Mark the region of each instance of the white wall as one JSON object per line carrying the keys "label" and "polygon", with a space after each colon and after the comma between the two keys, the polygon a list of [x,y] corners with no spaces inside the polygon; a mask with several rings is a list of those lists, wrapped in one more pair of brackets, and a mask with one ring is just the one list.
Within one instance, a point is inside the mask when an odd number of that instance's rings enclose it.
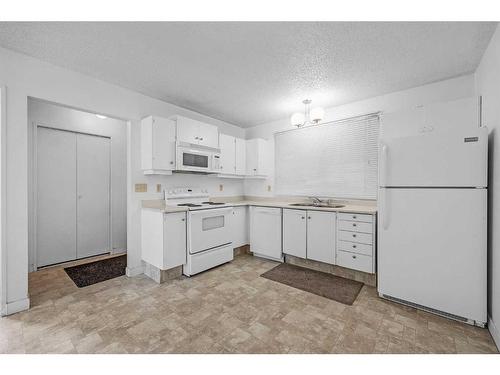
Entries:
{"label": "white wall", "polygon": [[[6,106],[7,111],[6,124],[6,157],[7,161],[4,181],[6,181],[6,195],[2,203],[6,218],[5,223],[6,245],[2,249],[5,253],[7,275],[6,285],[7,312],[14,312],[28,307],[28,155],[28,96],[91,112],[104,114],[112,117],[130,121],[127,131],[131,138],[127,140],[128,161],[132,161],[127,181],[127,261],[131,270],[140,270],[140,214],[141,200],[157,194],[133,193],[133,184],[147,182],[151,186],[158,182],[174,185],[194,183],[192,176],[180,176],[146,177],[139,171],[140,146],[140,119],[152,114],[169,117],[174,114],[189,116],[218,126],[221,132],[244,138],[244,130],[236,126],[195,113],[156,99],[77,73],[38,60],[0,47],[0,86],[5,85],[7,89]],[[243,194],[242,181],[223,181],[225,189],[224,194]],[[215,194],[219,183],[212,176],[196,180],[205,185]]]}
{"label": "white wall", "polygon": [[488,254],[489,270],[488,281],[489,289],[488,293],[489,301],[488,311],[490,317],[489,328],[498,347],[500,347],[500,233],[500,108],[500,30],[498,26],[475,74],[477,95],[483,96],[482,121],[490,130],[489,139],[489,203]]}
{"label": "white wall", "polygon": [[[474,75],[467,75],[455,78],[384,95],[340,106],[328,108],[326,110],[324,122],[328,122],[359,115],[381,111],[388,113],[424,104],[457,99],[466,97],[470,97],[474,95]],[[280,131],[291,129],[289,118],[279,120],[254,127],[246,129],[246,138],[264,138],[270,140],[271,155],[274,155],[274,133]],[[245,181],[245,194],[256,196],[273,196],[275,186],[274,175],[274,162],[271,161],[272,169],[269,177],[265,180],[249,180]],[[271,185],[271,192],[268,191],[268,185]]]}
{"label": "white wall", "polygon": [[28,206],[29,228],[29,261],[30,271],[34,269],[34,244],[35,239],[33,230],[35,222],[34,206],[35,193],[31,188],[33,184],[32,166],[34,145],[33,134],[34,126],[40,125],[55,128],[109,137],[111,144],[111,181],[112,249],[117,252],[126,250],[126,223],[127,183],[126,126],[126,121],[111,118],[99,119],[92,113],[85,112],[35,99],[28,98],[28,154],[29,172],[28,176],[29,186]]}

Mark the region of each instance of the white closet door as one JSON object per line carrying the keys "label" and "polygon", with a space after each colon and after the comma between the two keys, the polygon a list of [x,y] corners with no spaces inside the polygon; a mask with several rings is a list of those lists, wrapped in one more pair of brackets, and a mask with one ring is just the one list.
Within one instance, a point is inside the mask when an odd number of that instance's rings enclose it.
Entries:
{"label": "white closet door", "polygon": [[37,210],[36,231],[37,267],[76,259],[76,253],[76,133],[67,132],[40,127],[37,130]]}
{"label": "white closet door", "polygon": [[105,253],[110,251],[110,152],[110,138],[81,134],[77,134],[77,259]]}

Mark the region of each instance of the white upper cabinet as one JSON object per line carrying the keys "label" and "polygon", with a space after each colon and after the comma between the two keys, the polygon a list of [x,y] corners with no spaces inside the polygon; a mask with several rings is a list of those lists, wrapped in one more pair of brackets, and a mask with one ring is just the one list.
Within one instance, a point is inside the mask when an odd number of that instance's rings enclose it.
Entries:
{"label": "white upper cabinet", "polygon": [[169,119],[156,116],[150,116],[141,120],[141,168],[145,174],[171,174],[173,169],[175,169],[175,149],[176,129],[175,122]]}
{"label": "white upper cabinet", "polygon": [[206,123],[181,116],[174,116],[172,119],[177,123],[177,141],[213,148],[219,148],[219,135],[217,126],[211,125]]}
{"label": "white upper cabinet", "polygon": [[243,139],[239,138],[235,138],[235,174],[243,176],[246,172],[246,141]]}
{"label": "white upper cabinet", "polygon": [[266,140],[258,138],[253,139],[246,140],[246,176],[256,176],[260,177],[266,176],[268,172],[266,167],[268,162],[268,145]]}
{"label": "white upper cabinet", "polygon": [[236,144],[235,137],[230,136],[225,134],[220,134],[219,141],[221,153],[220,158],[220,172],[224,174],[235,174],[235,170],[236,166],[235,167],[236,151]]}
{"label": "white upper cabinet", "polygon": [[283,209],[283,253],[306,259],[306,234],[307,226],[306,217],[307,213],[305,210]]}

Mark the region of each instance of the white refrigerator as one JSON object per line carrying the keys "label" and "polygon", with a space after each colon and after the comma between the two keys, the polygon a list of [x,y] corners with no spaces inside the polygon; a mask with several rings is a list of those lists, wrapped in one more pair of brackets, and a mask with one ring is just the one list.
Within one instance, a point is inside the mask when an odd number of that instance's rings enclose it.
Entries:
{"label": "white refrigerator", "polygon": [[[379,147],[378,234],[378,292],[381,297],[472,324],[484,326],[487,320],[487,159],[488,131],[486,127],[458,126],[453,132],[448,126],[430,125],[416,114],[412,125],[407,123],[405,131],[395,131],[398,121],[404,121],[404,116],[390,116],[381,122],[381,134]],[[443,116],[439,121],[447,121],[447,116]]]}

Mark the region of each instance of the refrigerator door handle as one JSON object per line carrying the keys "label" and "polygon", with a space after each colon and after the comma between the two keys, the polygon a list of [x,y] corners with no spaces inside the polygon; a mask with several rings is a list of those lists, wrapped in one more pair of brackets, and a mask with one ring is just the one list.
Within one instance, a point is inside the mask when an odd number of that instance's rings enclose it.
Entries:
{"label": "refrigerator door handle", "polygon": [[387,173],[388,163],[387,165],[388,159],[388,146],[385,144],[381,143],[381,156],[380,161],[381,169],[379,185],[383,187],[387,186],[386,185],[387,177]]}
{"label": "refrigerator door handle", "polygon": [[382,214],[382,219],[381,217],[382,222],[382,226],[383,230],[387,230],[389,226],[389,218],[387,200],[387,188],[383,188],[379,190],[380,194],[379,196],[380,206],[380,210]]}

